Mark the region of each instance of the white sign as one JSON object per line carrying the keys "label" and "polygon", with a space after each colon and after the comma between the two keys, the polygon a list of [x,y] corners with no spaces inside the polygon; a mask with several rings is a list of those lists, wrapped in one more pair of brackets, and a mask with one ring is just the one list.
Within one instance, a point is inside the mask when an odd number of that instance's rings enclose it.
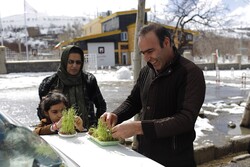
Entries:
{"label": "white sign", "polygon": [[99,43],[88,43],[88,53],[95,54],[97,55],[97,66],[99,67],[104,66],[115,66],[115,56],[114,49],[115,51],[114,44],[115,43],[109,42],[101,42]]}

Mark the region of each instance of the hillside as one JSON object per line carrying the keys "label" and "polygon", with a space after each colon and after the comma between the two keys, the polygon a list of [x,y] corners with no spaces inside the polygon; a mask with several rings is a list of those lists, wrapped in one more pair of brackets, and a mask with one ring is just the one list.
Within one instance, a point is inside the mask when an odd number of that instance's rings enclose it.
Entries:
{"label": "hillside", "polygon": [[[64,34],[70,31],[73,38],[77,36],[76,31],[82,27],[82,26],[90,21],[88,18],[84,17],[57,16],[49,16],[42,14],[36,13],[31,14],[27,14],[26,18],[27,18],[26,24],[27,28],[28,37],[27,38],[27,42],[29,46],[29,50],[35,49],[38,50],[51,50],[56,44],[60,42],[61,39],[58,37],[62,34]],[[17,52],[25,52],[25,34],[24,15],[13,15],[15,16],[10,16],[2,18],[2,26],[0,23],[0,29],[3,29],[2,34],[3,40],[0,40],[3,44],[12,51]]]}
{"label": "hillside", "polygon": [[[27,40],[29,47],[30,51],[35,49],[40,51],[45,50],[52,50],[57,44],[63,40],[62,37],[66,39],[70,39],[81,36],[83,34],[80,34],[82,26],[90,21],[90,19],[85,17],[54,16],[49,16],[42,14],[36,14],[27,14],[27,30],[28,36]],[[3,44],[11,50],[15,52],[25,51],[25,42],[24,15],[15,15],[11,16],[2,18],[2,28]],[[239,39],[243,38],[246,39],[250,39],[250,21],[248,24],[248,20],[245,20],[244,25],[241,20],[244,19],[244,15],[237,13],[242,17],[235,17],[239,19],[230,19],[230,22],[225,20],[225,26],[222,28],[212,29],[214,30],[209,29],[209,31],[213,31],[216,35],[224,37]],[[154,21],[164,23],[164,20],[156,17],[151,13],[148,17],[149,21]],[[239,20],[242,24],[238,24]]]}

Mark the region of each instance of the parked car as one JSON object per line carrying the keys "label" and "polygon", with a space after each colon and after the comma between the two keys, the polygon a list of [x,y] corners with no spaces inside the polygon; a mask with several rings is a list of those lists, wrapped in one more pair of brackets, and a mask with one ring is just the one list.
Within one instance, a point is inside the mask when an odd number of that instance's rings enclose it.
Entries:
{"label": "parked car", "polygon": [[59,150],[51,146],[42,138],[38,135],[33,133],[32,130],[26,127],[22,126],[22,124],[8,116],[7,114],[0,112],[0,167],[19,167],[28,166],[37,167],[41,166],[62,167],[67,167],[67,166],[71,167],[80,166],[74,162],[74,161],[64,154]]}

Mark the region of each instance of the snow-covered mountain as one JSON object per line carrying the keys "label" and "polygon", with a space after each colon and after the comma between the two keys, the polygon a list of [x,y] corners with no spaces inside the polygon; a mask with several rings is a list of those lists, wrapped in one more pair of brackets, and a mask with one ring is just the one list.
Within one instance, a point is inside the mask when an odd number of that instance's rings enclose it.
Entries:
{"label": "snow-covered mountain", "polygon": [[[228,36],[239,38],[245,37],[250,38],[250,4],[242,5],[236,5],[236,0],[225,0],[229,5],[231,11],[226,14],[224,26],[223,28],[219,28],[216,30],[219,35]],[[26,18],[26,23],[27,27],[39,27],[40,34],[48,34],[48,31],[53,31],[54,34],[59,34],[69,26],[76,24],[81,26],[89,22],[91,20],[87,17],[55,16],[49,16],[45,14],[41,13],[27,13]],[[24,17],[23,13],[18,15],[16,15],[0,18],[0,30],[3,30],[1,36],[2,34],[4,40],[10,43],[18,41],[25,44]],[[164,16],[160,17],[151,11],[148,16],[148,19],[151,21],[162,22],[160,23],[166,24],[166,20],[164,20]],[[36,39],[29,38],[28,41],[29,45],[33,46],[40,46],[41,42]],[[175,26],[173,22],[171,26]],[[41,45],[47,45],[46,43]]]}
{"label": "snow-covered mountain", "polygon": [[[56,36],[63,33],[69,27],[74,29],[74,25],[82,26],[90,21],[87,17],[81,17],[59,16],[49,16],[44,14],[38,13],[26,13],[26,24],[29,36],[27,40],[28,45],[32,48],[48,48],[49,42],[47,41],[51,39],[51,35]],[[24,14],[19,14],[21,15],[16,15],[12,16],[4,17],[0,20],[0,41],[7,45],[12,43],[16,43],[25,44],[26,39],[25,38],[25,18]],[[33,33],[36,29],[38,34],[34,36],[30,36],[29,31],[33,26]],[[54,42],[55,43],[59,42],[58,39],[52,37]],[[1,39],[2,35],[2,41]]]}
{"label": "snow-covered mountain", "polygon": [[[27,27],[40,27],[44,28],[52,26],[60,27],[70,25],[72,25],[76,23],[81,25],[85,24],[90,21],[89,20],[87,17],[80,17],[60,16],[50,16],[40,13],[27,13],[26,15],[26,23]],[[3,17],[2,20],[2,28],[4,29],[10,27],[24,27],[25,23],[24,18],[25,16],[23,15],[15,15],[13,16]]]}

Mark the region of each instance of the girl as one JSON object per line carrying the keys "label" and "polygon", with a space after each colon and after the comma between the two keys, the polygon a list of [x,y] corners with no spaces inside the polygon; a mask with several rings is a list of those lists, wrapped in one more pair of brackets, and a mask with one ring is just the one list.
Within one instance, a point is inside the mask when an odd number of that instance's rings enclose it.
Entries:
{"label": "girl", "polygon": [[[52,92],[54,93],[49,93],[48,95],[44,97],[41,103],[41,108],[45,115],[45,118],[41,120],[40,124],[38,124],[34,130],[34,132],[40,135],[43,135],[54,134],[58,132],[62,125],[62,111],[70,106],[69,105],[67,98],[62,94],[57,92]],[[76,116],[75,119],[75,126],[76,130],[81,131],[83,131],[83,123],[82,119],[78,116]]]}

